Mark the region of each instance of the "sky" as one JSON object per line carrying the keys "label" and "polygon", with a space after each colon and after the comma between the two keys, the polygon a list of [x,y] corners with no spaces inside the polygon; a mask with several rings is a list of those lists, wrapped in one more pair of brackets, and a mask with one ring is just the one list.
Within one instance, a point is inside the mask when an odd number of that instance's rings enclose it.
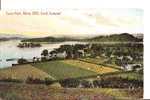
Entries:
{"label": "sky", "polygon": [[[143,33],[143,18],[144,14],[143,10],[139,9],[131,8],[130,9],[124,8],[109,8],[107,9],[58,9],[44,10],[40,10],[37,12],[59,13],[59,15],[52,15],[54,14],[46,15],[22,15],[24,14],[18,15],[14,14],[14,12],[22,12],[20,13],[27,12],[33,12],[30,10],[6,10],[0,11],[0,34],[6,34],[17,35],[15,34],[31,37],[35,37],[56,36],[61,36],[82,37],[86,37],[100,35],[105,34],[103,35],[117,33],[115,34],[127,32],[128,33]],[[12,13],[12,15],[8,15],[8,13]]]}

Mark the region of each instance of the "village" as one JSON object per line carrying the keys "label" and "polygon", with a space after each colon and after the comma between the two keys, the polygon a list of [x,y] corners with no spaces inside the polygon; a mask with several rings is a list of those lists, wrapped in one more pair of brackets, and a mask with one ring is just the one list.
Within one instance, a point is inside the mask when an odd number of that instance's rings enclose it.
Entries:
{"label": "village", "polygon": [[[99,59],[99,60],[103,59],[104,61],[99,64],[101,64],[113,66],[119,66],[121,70],[128,71],[134,70],[139,71],[143,69],[143,62],[142,64],[143,57],[142,53],[139,52],[141,51],[135,52],[132,50],[138,47],[140,47],[142,48],[140,44],[130,45],[124,45],[124,47],[119,48],[119,46],[120,44],[113,46],[114,45],[89,44],[76,44],[74,45],[61,45],[60,48],[57,48],[51,51],[49,51],[46,49],[44,49],[41,53],[41,57],[33,57],[33,59],[26,59],[22,58],[18,60],[18,64],[33,63],[48,61],[55,60],[72,59],[85,60],[86,58]],[[132,47],[135,46],[134,48]],[[136,55],[133,54],[135,53]]]}

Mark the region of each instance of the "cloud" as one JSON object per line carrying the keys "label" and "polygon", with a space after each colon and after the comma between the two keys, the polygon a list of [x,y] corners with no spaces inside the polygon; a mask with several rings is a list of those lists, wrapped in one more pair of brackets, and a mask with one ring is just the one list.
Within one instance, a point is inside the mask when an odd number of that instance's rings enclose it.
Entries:
{"label": "cloud", "polygon": [[47,16],[41,15],[37,16],[33,15],[29,16],[25,15],[18,15],[20,16],[12,15],[7,15],[6,16],[5,11],[1,11],[0,14],[1,14],[0,19],[0,33],[1,33],[19,34],[18,33],[30,36],[50,36],[48,35],[57,36],[77,36],[75,35],[82,36],[97,35],[102,33],[105,34],[119,32],[131,32],[135,33],[136,32],[140,33],[143,32],[143,18],[142,20],[143,15],[142,11],[133,9],[92,9],[90,10],[66,10],[62,11],[62,14],[58,16],[53,15]]}

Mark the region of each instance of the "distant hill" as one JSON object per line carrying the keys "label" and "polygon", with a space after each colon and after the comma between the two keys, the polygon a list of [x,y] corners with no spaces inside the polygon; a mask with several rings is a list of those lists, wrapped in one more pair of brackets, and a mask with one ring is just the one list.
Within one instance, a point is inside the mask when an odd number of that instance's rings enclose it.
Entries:
{"label": "distant hill", "polygon": [[86,41],[90,42],[88,41],[94,42],[92,41],[97,42],[142,42],[143,40],[142,38],[138,38],[128,33],[124,33],[120,34],[114,34],[105,36],[103,35],[101,36],[97,36],[92,38],[78,39],[67,37],[49,37],[39,38],[35,38],[25,39],[21,41],[23,42],[57,42],[72,41]]}
{"label": "distant hill", "polygon": [[22,35],[16,34],[12,34],[0,33],[0,41],[4,41],[13,40],[19,40],[26,39],[28,38]]}
{"label": "distant hill", "polygon": [[55,38],[57,37],[45,37],[43,38],[33,38],[22,40],[22,42],[58,42],[71,41],[77,41],[77,39],[70,38],[60,37]]}
{"label": "distant hill", "polygon": [[7,41],[9,39],[5,38],[0,38],[0,41]]}
{"label": "distant hill", "polygon": [[0,37],[0,41],[4,41],[13,40],[21,40],[26,38],[15,37],[11,37],[7,38],[3,37]]}
{"label": "distant hill", "polygon": [[141,42],[144,40],[140,38],[138,38],[128,33],[123,33],[121,34],[116,34],[104,36],[98,36],[93,38],[87,39],[87,41],[91,41],[102,42]]}

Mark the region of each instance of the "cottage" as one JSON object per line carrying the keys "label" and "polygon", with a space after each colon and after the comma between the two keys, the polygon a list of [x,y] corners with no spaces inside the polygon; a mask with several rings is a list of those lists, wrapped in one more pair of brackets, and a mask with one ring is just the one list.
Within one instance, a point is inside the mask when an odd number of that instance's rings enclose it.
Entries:
{"label": "cottage", "polygon": [[56,57],[61,58],[66,58],[67,54],[65,50],[64,52],[60,53],[58,53],[57,52]]}
{"label": "cottage", "polygon": [[115,57],[112,53],[110,57],[110,58],[114,58]]}
{"label": "cottage", "polygon": [[123,58],[123,56],[118,56],[117,59],[122,60]]}
{"label": "cottage", "polygon": [[137,70],[141,68],[142,65],[140,64],[127,64],[127,66],[126,64],[124,68],[129,71],[133,70]]}
{"label": "cottage", "polygon": [[85,54],[84,50],[78,50],[78,54],[79,52],[83,58],[85,55]]}
{"label": "cottage", "polygon": [[33,57],[33,62],[37,62],[41,61],[41,58],[35,57]]}
{"label": "cottage", "polygon": [[134,59],[130,56],[125,56],[131,61]]}

